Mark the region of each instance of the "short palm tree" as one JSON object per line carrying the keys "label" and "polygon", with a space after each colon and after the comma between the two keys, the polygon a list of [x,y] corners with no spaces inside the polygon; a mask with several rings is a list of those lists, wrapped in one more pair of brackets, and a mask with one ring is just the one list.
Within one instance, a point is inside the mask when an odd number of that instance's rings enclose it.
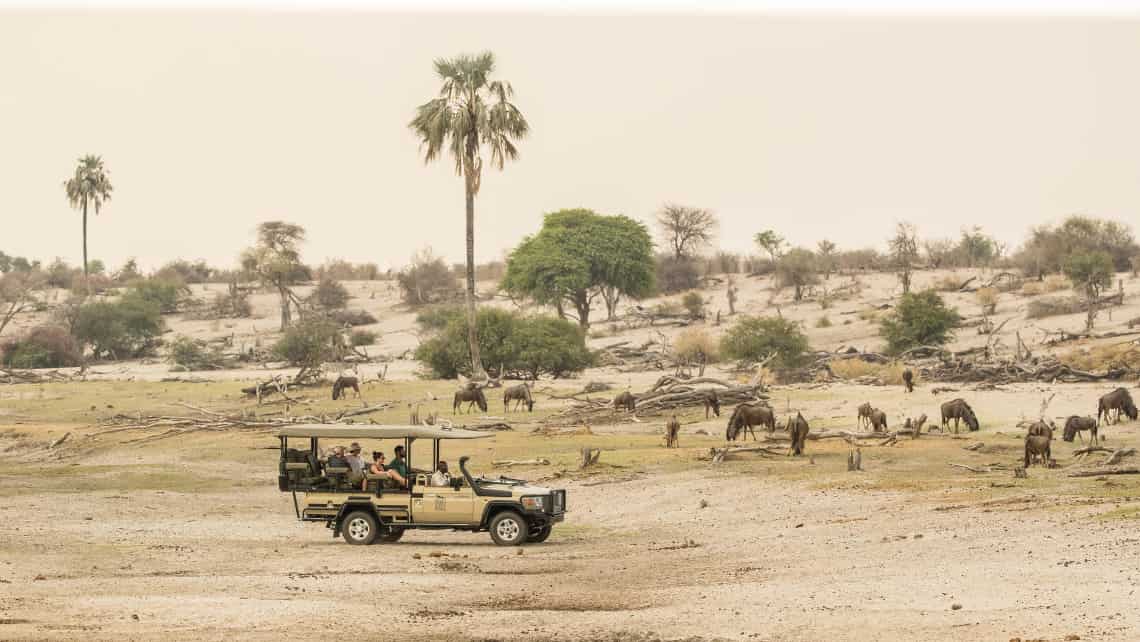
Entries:
{"label": "short palm tree", "polygon": [[483,145],[489,149],[491,165],[501,170],[506,160],[516,160],[518,152],[513,142],[527,135],[529,127],[521,112],[510,101],[514,93],[509,82],[490,79],[494,66],[494,55],[488,51],[475,56],[462,55],[451,60],[439,59],[434,62],[436,72],[442,82],[439,96],[419,106],[409,126],[421,140],[425,163],[435,160],[447,149],[454,158],[456,172],[465,178],[466,214],[466,297],[469,347],[474,378],[485,378],[485,372],[480,358],[476,327],[474,245],[474,199],[480,188]]}
{"label": "short palm tree", "polygon": [[74,176],[63,183],[70,204],[73,208],[82,210],[83,264],[86,291],[90,294],[90,285],[88,279],[87,227],[88,207],[92,206],[96,215],[99,213],[104,202],[110,199],[113,188],[100,156],[88,155],[79,159]]}

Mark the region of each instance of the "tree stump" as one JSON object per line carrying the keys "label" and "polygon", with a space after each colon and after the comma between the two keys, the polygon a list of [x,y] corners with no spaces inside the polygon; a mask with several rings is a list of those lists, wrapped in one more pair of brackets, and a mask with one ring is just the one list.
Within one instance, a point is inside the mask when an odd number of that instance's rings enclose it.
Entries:
{"label": "tree stump", "polygon": [[847,472],[862,471],[861,464],[861,450],[857,448],[853,451],[849,452],[847,460]]}
{"label": "tree stump", "polygon": [[1014,477],[1024,479],[1028,477],[1027,472],[1025,468],[1018,466],[1020,467],[1015,467],[1014,472]]}

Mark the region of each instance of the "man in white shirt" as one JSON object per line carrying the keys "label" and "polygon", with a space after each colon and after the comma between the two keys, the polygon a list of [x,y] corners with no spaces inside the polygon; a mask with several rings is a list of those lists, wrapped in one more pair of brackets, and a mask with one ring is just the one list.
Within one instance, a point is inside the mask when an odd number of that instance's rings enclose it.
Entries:
{"label": "man in white shirt", "polygon": [[432,487],[445,487],[450,485],[451,479],[448,470],[447,462],[440,460],[438,464],[436,471],[432,474],[430,482]]}

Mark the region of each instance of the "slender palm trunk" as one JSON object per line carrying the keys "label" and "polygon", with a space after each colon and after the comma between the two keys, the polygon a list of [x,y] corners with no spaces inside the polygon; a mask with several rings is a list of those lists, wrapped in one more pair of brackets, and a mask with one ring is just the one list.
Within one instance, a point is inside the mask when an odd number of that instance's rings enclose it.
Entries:
{"label": "slender palm trunk", "polygon": [[84,285],[87,295],[90,296],[91,292],[88,269],[87,234],[87,221],[88,205],[87,200],[85,197],[82,202],[82,227],[83,261]]}
{"label": "slender palm trunk", "polygon": [[468,338],[469,348],[472,365],[472,379],[486,379],[486,373],[482,365],[476,327],[477,319],[475,300],[474,229],[474,201],[475,197],[472,177],[468,176],[465,182],[466,210],[466,303],[468,327]]}
{"label": "slender palm trunk", "polygon": [[279,294],[281,301],[281,332],[285,332],[288,328],[291,322],[290,301],[288,289],[283,286],[279,285]]}

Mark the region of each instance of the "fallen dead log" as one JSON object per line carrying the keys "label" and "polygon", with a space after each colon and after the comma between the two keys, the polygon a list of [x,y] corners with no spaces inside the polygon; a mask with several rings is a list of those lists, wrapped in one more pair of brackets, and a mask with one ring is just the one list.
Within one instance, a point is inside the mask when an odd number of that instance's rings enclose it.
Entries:
{"label": "fallen dead log", "polygon": [[1140,474],[1140,467],[1103,467],[1098,468],[1069,472],[1068,477],[1093,477],[1110,475],[1131,474]]}
{"label": "fallen dead log", "polygon": [[968,470],[975,473],[988,473],[993,472],[990,468],[978,468],[964,464],[960,464],[956,463],[948,462],[948,466],[960,468]]}
{"label": "fallen dead log", "polygon": [[747,453],[757,453],[767,455],[784,455],[788,452],[783,449],[775,450],[769,447],[768,446],[733,446],[718,448],[710,448],[708,456],[712,463],[721,463],[726,459],[733,455]]}
{"label": "fallen dead log", "polygon": [[550,465],[551,462],[547,459],[543,458],[536,458],[538,459],[522,460],[494,460],[491,462],[493,466],[501,467],[522,466],[529,466]]}

